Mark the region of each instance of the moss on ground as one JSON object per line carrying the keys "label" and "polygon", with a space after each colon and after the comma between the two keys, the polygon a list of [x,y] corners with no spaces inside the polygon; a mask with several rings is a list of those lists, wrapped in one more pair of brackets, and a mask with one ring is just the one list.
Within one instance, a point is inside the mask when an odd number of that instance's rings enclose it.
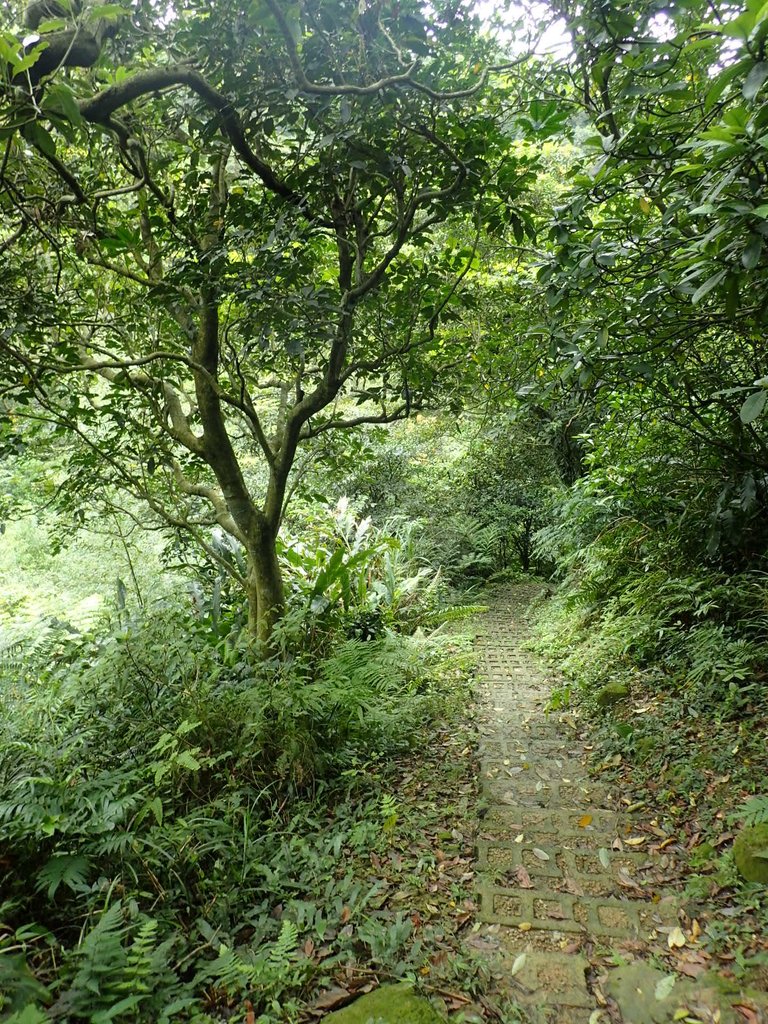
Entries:
{"label": "moss on ground", "polygon": [[385,985],[358,999],[350,1005],[332,1013],[325,1018],[328,1024],[444,1024],[444,1020],[427,1000],[415,994],[413,987],[408,982],[396,985]]}

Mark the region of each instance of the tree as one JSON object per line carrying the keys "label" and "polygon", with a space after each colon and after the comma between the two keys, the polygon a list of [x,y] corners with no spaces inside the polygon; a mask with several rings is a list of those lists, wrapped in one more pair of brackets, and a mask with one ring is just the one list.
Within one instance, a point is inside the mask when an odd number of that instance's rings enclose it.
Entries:
{"label": "tree", "polygon": [[[544,298],[542,317],[530,329],[548,345],[548,370],[531,392],[537,399],[565,388],[591,401],[596,421],[636,436],[647,475],[634,474],[635,485],[650,494],[668,483],[681,509],[701,508],[705,494],[708,511],[691,534],[702,556],[743,566],[766,552],[765,514],[768,507],[768,391],[764,360],[768,279],[765,139],[768,23],[758,2],[720,7],[686,0],[670,5],[651,1],[640,4],[554,3],[570,30],[574,48],[569,63],[573,92],[591,123],[591,134],[582,133],[583,158],[550,232],[550,251],[538,275]],[[656,438],[658,448],[651,457],[648,439]],[[615,439],[610,458],[617,459]]]}
{"label": "tree", "polygon": [[[477,230],[499,218],[531,181],[533,161],[516,155],[500,125],[507,94],[488,91],[493,45],[461,3],[427,10],[418,2],[360,4],[347,0],[193,3],[165,11],[143,0],[78,9],[63,3],[32,3],[25,11],[32,34],[2,33],[0,55],[5,64],[0,204],[9,227],[0,240],[6,329],[1,338],[6,416],[37,418],[79,439],[72,503],[113,486],[137,496],[174,528],[192,530],[205,546],[206,530],[216,522],[245,548],[248,572],[238,578],[248,599],[251,632],[266,641],[285,601],[276,544],[301,447],[327,431],[404,417],[427,401],[436,384],[462,366],[464,338],[442,331],[475,254],[450,225],[470,210]],[[445,224],[440,245],[432,244],[432,228]],[[339,405],[344,396],[358,403],[357,411]]]}

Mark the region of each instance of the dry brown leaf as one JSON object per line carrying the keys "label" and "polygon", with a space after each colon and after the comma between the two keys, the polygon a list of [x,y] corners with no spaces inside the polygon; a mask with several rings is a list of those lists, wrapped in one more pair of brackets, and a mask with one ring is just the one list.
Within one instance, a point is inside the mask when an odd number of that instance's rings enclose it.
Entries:
{"label": "dry brown leaf", "polygon": [[515,868],[513,873],[512,873],[518,884],[522,888],[534,888],[535,886],[531,879],[527,869],[522,865],[520,865]]}
{"label": "dry brown leaf", "polygon": [[760,1019],[754,1009],[744,1004],[734,1004],[733,1007],[744,1019],[749,1024],[759,1024]]}
{"label": "dry brown leaf", "polygon": [[322,993],[314,1000],[309,1009],[313,1010],[331,1010],[342,1006],[350,1001],[352,997],[352,993],[346,988],[335,987]]}
{"label": "dry brown leaf", "polygon": [[581,898],[584,894],[583,889],[575,882],[571,878],[566,878],[562,887],[562,890]]}

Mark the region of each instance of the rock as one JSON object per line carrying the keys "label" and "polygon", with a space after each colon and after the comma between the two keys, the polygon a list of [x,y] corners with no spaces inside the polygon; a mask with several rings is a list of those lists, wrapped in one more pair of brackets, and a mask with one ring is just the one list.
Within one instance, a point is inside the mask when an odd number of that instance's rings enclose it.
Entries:
{"label": "rock", "polygon": [[608,707],[625,699],[629,696],[630,692],[627,685],[619,682],[613,682],[605,685],[598,691],[595,699],[598,707]]}
{"label": "rock", "polygon": [[426,999],[416,995],[412,986],[409,982],[396,985],[385,985],[358,999],[350,1005],[328,1015],[324,1019],[324,1024],[445,1024],[445,1020]]}
{"label": "rock", "polygon": [[768,886],[768,823],[762,823],[742,830],[737,837],[733,846],[733,853],[736,866],[743,878],[752,882],[758,882]]}
{"label": "rock", "polygon": [[668,1024],[679,1006],[679,990],[677,980],[669,989],[668,975],[644,962],[637,962],[622,966],[609,972],[604,989],[617,1003],[622,1015],[622,1020],[628,1024]]}
{"label": "rock", "polygon": [[754,1020],[763,1020],[761,1014],[765,1006],[765,995],[745,988],[737,982],[729,984],[714,972],[707,972],[695,981],[656,969],[645,962],[638,961],[609,971],[603,989],[618,1004],[624,1024],[670,1024],[684,1008],[695,1020],[719,1020],[723,1024],[737,1024],[744,1021],[738,1007],[747,1006],[754,1011]]}

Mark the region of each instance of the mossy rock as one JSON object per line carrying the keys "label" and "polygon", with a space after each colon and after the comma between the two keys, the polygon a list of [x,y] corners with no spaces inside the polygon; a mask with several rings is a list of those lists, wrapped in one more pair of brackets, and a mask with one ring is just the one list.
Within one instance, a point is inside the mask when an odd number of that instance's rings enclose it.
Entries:
{"label": "mossy rock", "polygon": [[629,696],[630,692],[629,688],[626,684],[618,682],[613,682],[605,685],[598,691],[595,699],[598,707],[605,708],[609,707],[625,699]]}
{"label": "mossy rock", "polygon": [[416,995],[412,986],[409,982],[396,985],[385,985],[358,999],[350,1005],[332,1013],[324,1018],[325,1024],[446,1024],[444,1020],[427,1000]]}
{"label": "mossy rock", "polygon": [[757,882],[768,886],[768,822],[743,829],[734,842],[733,853],[736,866],[743,878],[751,882]]}

